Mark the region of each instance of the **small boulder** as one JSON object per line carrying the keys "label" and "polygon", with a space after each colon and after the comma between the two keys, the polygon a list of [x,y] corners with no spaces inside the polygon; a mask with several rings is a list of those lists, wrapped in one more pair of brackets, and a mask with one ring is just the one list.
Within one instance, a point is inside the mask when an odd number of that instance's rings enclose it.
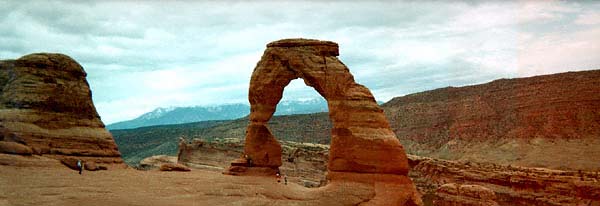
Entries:
{"label": "small boulder", "polygon": [[91,161],[89,162],[85,162],[84,165],[84,169],[90,171],[94,171],[99,170],[98,166],[94,163],[96,162],[91,162]]}
{"label": "small boulder", "polygon": [[186,166],[181,164],[167,163],[166,164],[162,164],[160,167],[160,171],[191,171],[191,169]]}

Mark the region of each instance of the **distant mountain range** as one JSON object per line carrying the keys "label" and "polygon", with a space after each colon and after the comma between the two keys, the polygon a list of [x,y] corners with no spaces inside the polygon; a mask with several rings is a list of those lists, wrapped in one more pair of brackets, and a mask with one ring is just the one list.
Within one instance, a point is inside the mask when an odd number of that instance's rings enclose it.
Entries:
{"label": "distant mountain range", "polygon": [[[107,125],[107,129],[111,130],[122,129],[129,129],[148,126],[160,125],[179,124],[212,120],[229,120],[241,118],[249,114],[250,110],[249,105],[243,104],[223,104],[225,105],[207,106],[181,107],[158,108],[150,112],[144,114],[134,119],[115,123]],[[307,114],[309,113],[328,112],[327,103],[323,98],[320,98],[305,100],[283,101],[278,104],[275,115]]]}

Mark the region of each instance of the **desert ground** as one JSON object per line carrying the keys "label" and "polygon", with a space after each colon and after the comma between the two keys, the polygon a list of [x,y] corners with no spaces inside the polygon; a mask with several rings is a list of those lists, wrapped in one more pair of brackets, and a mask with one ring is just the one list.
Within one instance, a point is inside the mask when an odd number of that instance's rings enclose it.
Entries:
{"label": "desert ground", "polygon": [[[39,157],[24,157],[3,155],[4,161],[8,158],[18,158],[18,162],[25,162],[24,165],[0,165],[0,206],[11,205],[156,205],[348,205],[357,204],[366,199],[372,197],[369,191],[369,186],[356,183],[345,183],[341,186],[335,184],[320,188],[312,189],[290,182],[286,185],[282,182],[278,183],[275,177],[255,177],[223,175],[219,172],[200,170],[193,170],[189,172],[162,172],[157,170],[145,171],[136,170],[131,168],[118,169],[114,168],[103,171],[84,171],[82,175],[61,165],[58,161]],[[352,188],[352,195],[345,194],[344,188]],[[26,165],[28,160],[34,165]]]}

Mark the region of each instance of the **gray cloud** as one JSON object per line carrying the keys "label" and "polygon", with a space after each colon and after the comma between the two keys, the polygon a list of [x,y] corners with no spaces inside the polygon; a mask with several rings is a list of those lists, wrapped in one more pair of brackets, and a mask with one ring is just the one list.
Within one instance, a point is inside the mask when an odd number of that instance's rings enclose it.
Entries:
{"label": "gray cloud", "polygon": [[[104,121],[108,123],[132,118],[160,106],[204,105],[246,101],[248,79],[267,42],[283,38],[300,37],[331,40],[340,43],[340,58],[348,66],[358,82],[370,88],[378,100],[386,101],[393,97],[435,88],[481,83],[498,78],[515,77],[600,67],[600,50],[597,36],[600,27],[594,19],[599,13],[600,3],[587,1],[575,2],[520,2],[480,1],[452,2],[430,1],[334,1],[330,2],[312,1],[261,1],[250,3],[239,1],[173,1],[169,2],[141,1],[2,1],[0,5],[0,58],[17,58],[28,53],[44,51],[65,53],[79,61],[86,69],[96,105]],[[298,82],[285,89],[285,99],[318,97],[318,93]]]}

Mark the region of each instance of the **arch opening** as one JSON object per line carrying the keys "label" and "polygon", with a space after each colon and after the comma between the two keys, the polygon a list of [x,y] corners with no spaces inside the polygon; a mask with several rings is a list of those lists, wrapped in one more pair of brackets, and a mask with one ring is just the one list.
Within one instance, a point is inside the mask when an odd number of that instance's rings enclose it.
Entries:
{"label": "arch opening", "polygon": [[252,160],[252,166],[240,168],[241,164],[231,165],[230,172],[271,175],[278,171],[282,163],[282,147],[266,125],[272,117],[278,104],[282,98],[284,89],[293,80],[299,78],[303,80],[306,85],[315,89],[327,102],[329,111],[328,115],[332,123],[331,138],[327,169],[329,178],[344,177],[343,173],[372,173],[401,175],[405,176],[408,172],[408,165],[406,155],[403,148],[392,131],[382,110],[377,104],[370,91],[365,87],[355,82],[348,69],[338,58],[338,45],[334,42],[300,39],[288,39],[269,43],[264,53],[253,72],[250,83],[249,100],[251,107],[251,112],[247,129],[244,151],[246,156]]}
{"label": "arch opening", "polygon": [[[276,139],[282,146],[282,164],[279,168],[282,175],[286,175],[288,181],[292,182],[308,187],[320,187],[326,184],[326,176],[329,146],[330,140],[331,123],[329,119],[326,101],[314,88],[305,85],[302,79],[294,79],[284,89],[281,101],[277,104],[274,116],[266,124],[268,129],[272,132]],[[292,112],[301,114],[288,115],[291,111],[291,107],[301,107]]]}

